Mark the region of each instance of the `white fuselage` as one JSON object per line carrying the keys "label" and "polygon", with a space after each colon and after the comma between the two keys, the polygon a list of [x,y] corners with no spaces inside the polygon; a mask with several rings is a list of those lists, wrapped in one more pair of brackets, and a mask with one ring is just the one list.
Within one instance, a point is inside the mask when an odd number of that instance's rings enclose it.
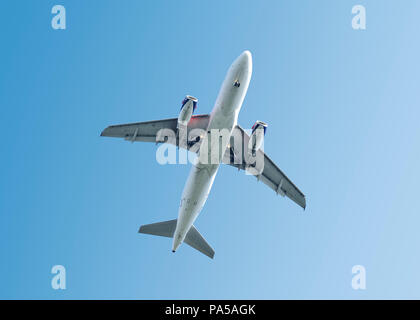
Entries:
{"label": "white fuselage", "polygon": [[[172,250],[175,251],[184,240],[186,235],[196,219],[207,199],[229,140],[230,139],[210,139],[210,147],[206,144],[202,143],[200,149],[201,156],[197,158],[197,162],[192,167],[184,188],[179,209],[177,224],[173,239],[173,246]],[[247,91],[251,77],[252,71],[252,58],[249,51],[245,51],[235,60],[229,69],[221,88],[214,107],[211,113],[207,132],[216,129],[220,130],[225,129],[231,134],[237,123],[237,118]],[[213,154],[212,151],[215,147],[222,151],[218,153],[218,161],[210,161]],[[209,162],[201,161],[203,152],[208,153]]]}

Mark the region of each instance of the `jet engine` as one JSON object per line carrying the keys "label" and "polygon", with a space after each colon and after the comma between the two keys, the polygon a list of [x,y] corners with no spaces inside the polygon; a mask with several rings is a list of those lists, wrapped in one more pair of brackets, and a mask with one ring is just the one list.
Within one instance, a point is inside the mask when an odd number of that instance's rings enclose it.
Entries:
{"label": "jet engine", "polygon": [[188,95],[187,95],[182,102],[181,108],[180,111],[178,118],[178,127],[183,126],[187,126],[187,125],[191,118],[193,113],[197,107],[197,105],[198,99],[192,96]]}
{"label": "jet engine", "polygon": [[263,142],[264,137],[266,133],[266,130],[268,126],[267,124],[261,121],[257,120],[253,126],[252,131],[249,142],[248,149],[249,156],[251,156],[255,157],[257,149],[258,150],[259,150]]}

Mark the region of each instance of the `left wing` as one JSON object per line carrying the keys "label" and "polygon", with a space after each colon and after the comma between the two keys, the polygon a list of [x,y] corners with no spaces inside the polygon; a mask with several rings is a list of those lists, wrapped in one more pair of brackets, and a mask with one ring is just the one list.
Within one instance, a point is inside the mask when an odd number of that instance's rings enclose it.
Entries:
{"label": "left wing", "polygon": [[[224,155],[223,162],[239,169],[251,171],[248,169],[253,169],[257,174],[252,173],[254,175],[277,193],[288,197],[304,209],[306,208],[306,200],[305,196],[295,185],[277,166],[262,150],[258,150],[256,157],[262,160],[255,162],[255,165],[248,165],[244,155],[247,153],[249,140],[250,138],[243,128],[238,125],[233,129],[230,146]],[[235,150],[234,145],[235,145],[234,140],[242,142],[242,150]]]}
{"label": "left wing", "polygon": [[[173,118],[171,119],[167,119],[143,122],[127,124],[113,125],[108,127],[102,131],[101,136],[123,138],[126,140],[133,142],[153,142],[157,143],[162,142],[170,143],[179,146],[184,147],[179,142],[177,124],[178,118]],[[187,126],[187,134],[190,135],[193,129],[199,129],[206,130],[209,122],[209,115],[195,115],[197,116],[192,116]],[[159,130],[166,129],[173,133],[173,139],[168,139],[164,141],[159,135]],[[191,149],[194,143],[199,142],[199,137],[195,137],[189,136],[189,141],[195,142],[189,144],[188,147],[191,151],[196,151]],[[197,149],[199,147],[194,145],[193,149]],[[195,138],[198,138],[197,142]]]}

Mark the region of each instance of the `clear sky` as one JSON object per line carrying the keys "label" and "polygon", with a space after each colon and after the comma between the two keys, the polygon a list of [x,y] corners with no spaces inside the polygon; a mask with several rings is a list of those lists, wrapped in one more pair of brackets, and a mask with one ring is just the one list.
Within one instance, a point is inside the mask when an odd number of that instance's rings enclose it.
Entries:
{"label": "clear sky", "polygon": [[[420,298],[420,209],[418,192],[420,144],[420,63],[420,3],[416,1],[238,1],[8,1],[0,3],[0,30],[3,48],[0,52],[0,177],[0,298],[100,299],[105,298],[191,299],[234,298],[279,299],[304,298]],[[182,99],[187,93],[199,98],[197,113],[210,113],[226,71],[234,59],[246,48],[253,53],[253,76],[238,122],[249,129],[256,119],[269,123],[264,150],[308,197],[306,212],[255,179],[226,166],[221,167],[208,200],[195,225],[217,252],[214,261],[185,245],[172,255],[170,239],[137,234],[139,225],[177,218],[179,200],[191,165],[159,165],[155,158],[156,146],[98,137],[104,127],[113,124],[177,117]],[[51,289],[51,267],[60,264],[67,268],[67,290]],[[367,30],[352,30],[352,7],[358,3],[366,6]],[[56,3],[66,6],[66,30],[53,30],[51,9]],[[352,290],[352,266],[363,265],[366,269],[366,290]]]}

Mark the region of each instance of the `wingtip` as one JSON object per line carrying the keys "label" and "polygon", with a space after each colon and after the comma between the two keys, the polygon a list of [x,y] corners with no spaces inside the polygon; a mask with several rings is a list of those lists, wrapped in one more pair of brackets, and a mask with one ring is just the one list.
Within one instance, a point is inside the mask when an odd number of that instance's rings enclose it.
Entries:
{"label": "wingtip", "polygon": [[[110,136],[109,134],[109,130],[110,130],[112,126],[109,126],[104,129],[102,131],[100,135],[101,136],[109,137]],[[107,133],[108,131],[108,135]]]}

